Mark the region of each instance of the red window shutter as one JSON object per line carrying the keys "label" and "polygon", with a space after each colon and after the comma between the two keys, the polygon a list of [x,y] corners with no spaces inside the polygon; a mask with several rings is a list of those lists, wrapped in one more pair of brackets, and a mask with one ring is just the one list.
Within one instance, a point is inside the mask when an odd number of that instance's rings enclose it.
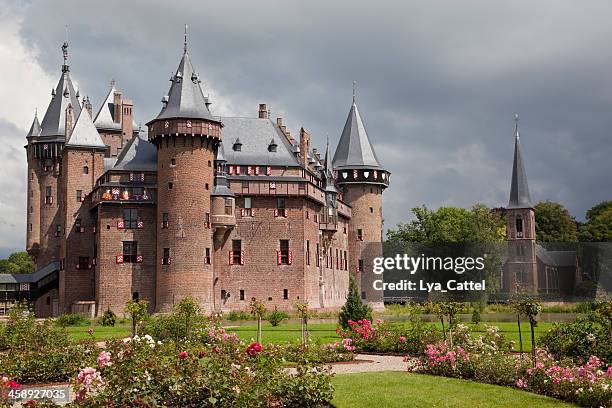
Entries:
{"label": "red window shutter", "polygon": [[124,229],[124,227],[125,225],[123,220],[119,220],[117,223],[117,228],[120,229]]}
{"label": "red window shutter", "polygon": [[358,175],[358,174],[357,170],[353,170],[353,178],[356,179],[357,179]]}
{"label": "red window shutter", "polygon": [[293,259],[293,254],[291,250],[289,250],[288,257],[288,264],[291,265],[292,265]]}
{"label": "red window shutter", "polygon": [[80,200],[80,202],[84,202],[85,200],[85,196],[83,195],[81,195]]}
{"label": "red window shutter", "polygon": [[245,209],[243,208],[241,208],[241,217],[244,217],[245,215]]}
{"label": "red window shutter", "polygon": [[266,175],[268,175],[268,176],[272,174],[272,167],[268,166],[266,168]]}
{"label": "red window shutter", "polygon": [[142,263],[143,261],[143,257],[140,253],[139,255],[138,253],[136,261],[138,263]]}
{"label": "red window shutter", "polygon": [[140,176],[140,181],[143,182],[145,181],[145,173],[141,173]]}
{"label": "red window shutter", "polygon": [[284,217],[288,217],[288,213],[289,213],[287,208],[285,208],[284,211]]}
{"label": "red window shutter", "polygon": [[234,264],[233,255],[233,251],[229,251],[229,265],[233,265]]}
{"label": "red window shutter", "polygon": [[170,265],[171,263],[171,258],[167,258],[167,264]]}
{"label": "red window shutter", "polygon": [[53,204],[53,197],[49,197],[49,204]]}
{"label": "red window shutter", "polygon": [[138,220],[137,224],[137,228],[140,229],[144,228],[144,222],[142,220]]}
{"label": "red window shutter", "polygon": [[278,209],[274,209],[274,216],[277,217],[278,217],[279,213]]}
{"label": "red window shutter", "polygon": [[236,166],[236,174],[239,175],[240,175],[241,166]]}
{"label": "red window shutter", "polygon": [[232,175],[234,172],[234,166],[229,166],[228,169],[228,174]]}
{"label": "red window shutter", "polygon": [[97,259],[95,258],[92,259],[92,264],[95,265],[97,264]]}
{"label": "red window shutter", "polygon": [[256,212],[255,213],[255,208],[251,208],[251,216],[254,217]]}
{"label": "red window shutter", "polygon": [[280,265],[282,264],[282,254],[280,250],[277,250],[277,264]]}
{"label": "red window shutter", "polygon": [[132,181],[134,180],[134,175],[135,174],[131,173],[129,175],[129,180]]}
{"label": "red window shutter", "polygon": [[255,175],[259,175],[260,173],[260,168],[259,166],[255,166],[255,170],[253,171],[255,171]]}
{"label": "red window shutter", "polygon": [[240,265],[244,265],[245,261],[245,258],[244,251],[240,251]]}
{"label": "red window shutter", "polygon": [[252,166],[248,166],[248,167],[247,171],[248,175],[252,175],[253,173],[253,168]]}
{"label": "red window shutter", "polygon": [[78,271],[80,268],[80,264],[76,264],[75,266]]}
{"label": "red window shutter", "polygon": [[123,254],[118,254],[120,255],[116,255],[116,263],[119,264],[123,264],[124,260]]}

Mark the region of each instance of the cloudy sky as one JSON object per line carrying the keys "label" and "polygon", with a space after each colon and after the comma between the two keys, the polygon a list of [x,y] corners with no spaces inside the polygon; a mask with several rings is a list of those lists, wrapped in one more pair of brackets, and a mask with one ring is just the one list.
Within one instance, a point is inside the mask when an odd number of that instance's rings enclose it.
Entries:
{"label": "cloudy sky", "polygon": [[184,24],[189,24],[189,48],[195,65],[212,100],[215,115],[256,116],[258,103],[267,102],[274,117],[283,116],[294,135],[302,125],[312,133],[315,143],[322,147],[327,134],[335,147],[350,107],[353,80],[358,82],[358,105],[379,159],[393,174],[391,186],[384,194],[385,225],[391,227],[410,218],[410,208],[423,204],[433,208],[445,205],[469,206],[477,201],[495,207],[507,204],[512,155],[513,113],[519,112],[522,141],[532,196],[536,201],[552,200],[564,203],[579,220],[593,204],[612,197],[612,24],[612,1],[453,1],[226,1],[28,1],[0,0],[0,169],[0,256],[25,245],[26,187],[25,136],[37,107],[42,117],[59,77],[66,23],[69,27],[71,74],[83,95],[89,95],[97,111],[113,77],[122,91],[134,100],[137,121],[148,122],[158,111],[181,54]]}

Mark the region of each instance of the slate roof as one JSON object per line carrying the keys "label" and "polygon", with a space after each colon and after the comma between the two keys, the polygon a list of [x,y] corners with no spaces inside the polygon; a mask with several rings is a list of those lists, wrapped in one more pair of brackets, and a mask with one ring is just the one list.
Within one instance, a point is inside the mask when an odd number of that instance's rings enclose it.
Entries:
{"label": "slate roof", "polygon": [[350,110],[341,136],[332,161],[334,169],[373,168],[379,168],[381,167],[372,145],[369,139],[359,111],[354,100]]}
{"label": "slate roof", "polygon": [[117,161],[117,158],[115,157],[112,157],[108,158],[104,158],[104,172],[105,172],[112,169]]}
{"label": "slate roof", "polygon": [[[225,148],[224,153],[228,164],[235,165],[264,165],[297,167],[301,166],[293,153],[293,148],[275,123],[269,119],[234,117],[217,117],[216,120],[221,121],[224,125],[222,133]],[[277,152],[270,152],[268,148],[272,137],[277,144]],[[241,151],[235,151],[232,146],[238,137],[242,144]]]}
{"label": "slate roof", "polygon": [[41,269],[29,274],[0,274],[0,283],[32,283],[37,282],[52,273],[59,270],[59,261],[53,261]]}
{"label": "slate roof", "polygon": [[[113,83],[105,99],[97,113],[95,117],[94,122],[95,126],[99,129],[110,130],[116,130],[120,131],[122,128],[121,120],[117,123],[115,123],[114,118],[114,94],[117,90]],[[133,127],[135,133],[138,127],[138,126],[133,118]]]}
{"label": "slate roof", "polygon": [[333,173],[331,166],[331,156],[329,153],[329,141],[327,141],[325,154],[324,161],[325,161],[324,165],[323,174],[325,182],[325,191],[329,193],[338,193],[338,192],[334,184]]}
{"label": "slate roof", "polygon": [[574,266],[576,263],[576,251],[549,251],[545,248],[538,244],[536,247],[536,256],[545,264],[551,266],[556,266],[560,267],[569,266]]}
{"label": "slate roof", "polygon": [[155,146],[140,135],[136,135],[123,149],[117,158],[117,160],[112,169],[114,170],[137,171],[157,171],[157,150]]}
{"label": "slate roof", "polygon": [[35,137],[39,135],[41,131],[41,127],[39,122],[38,119],[37,114],[35,114],[35,117],[29,130],[26,137]]}
{"label": "slate roof", "polygon": [[526,172],[524,166],[520,144],[520,138],[518,128],[518,117],[515,130],[515,142],[513,168],[512,175],[511,188],[508,208],[533,208],[528,185]]}
{"label": "slate roof", "polygon": [[[220,172],[217,172],[215,176],[215,184],[213,189],[212,196],[219,196],[234,197],[233,191],[228,187],[227,182],[227,176],[224,171]],[[223,165],[226,163],[223,144],[224,143],[220,142],[217,147],[216,158],[217,167],[219,164]]]}
{"label": "slate roof", "polygon": [[167,96],[167,101],[158,115],[155,119],[186,118],[196,118],[209,120],[213,120],[212,116],[207,106],[205,97],[201,88],[199,77],[195,71],[190,60],[186,48],[182,57],[176,72],[171,79],[172,84]]}
{"label": "slate roof", "polygon": [[77,119],[70,136],[65,146],[100,148],[106,149],[106,146],[102,140],[87,110],[86,109],[82,109]]}
{"label": "slate roof", "polygon": [[41,126],[41,131],[40,136],[52,136],[65,137],[65,112],[68,105],[72,105],[74,118],[81,113],[81,107],[69,74],[68,66],[64,66],[63,71],[42,121]]}

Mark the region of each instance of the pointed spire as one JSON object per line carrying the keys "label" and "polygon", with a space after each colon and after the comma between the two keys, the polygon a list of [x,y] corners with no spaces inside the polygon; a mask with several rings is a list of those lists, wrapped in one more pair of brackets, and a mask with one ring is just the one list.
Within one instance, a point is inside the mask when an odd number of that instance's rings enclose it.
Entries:
{"label": "pointed spire", "polygon": [[106,149],[106,146],[103,142],[91,118],[86,109],[82,109],[76,121],[69,139],[66,143],[66,146],[77,147],[84,147]]}
{"label": "pointed spire", "polygon": [[100,107],[95,117],[94,122],[95,126],[99,129],[121,130],[121,122],[114,120],[115,111],[114,106],[114,95],[117,90],[115,86],[116,82],[113,78],[110,82],[110,88],[104,101]]}
{"label": "pointed spire", "polygon": [[184,26],[184,53],[187,53],[187,34],[188,26],[186,23]]}
{"label": "pointed spire", "polygon": [[329,193],[337,194],[338,192],[334,184],[334,180],[332,168],[331,163],[331,156],[329,152],[329,138],[327,135],[326,148],[324,160],[325,161],[324,168],[325,191]]}
{"label": "pointed spire", "polygon": [[156,119],[163,119],[180,118],[214,120],[208,108],[208,102],[200,86],[200,80],[192,65],[191,61],[187,52],[187,27],[185,27],[184,52],[175,74],[171,77],[171,85],[167,95],[167,102],[163,103],[162,109]]}
{"label": "pointed spire", "polygon": [[357,85],[356,81],[353,81],[353,90],[352,99],[354,105],[356,101],[356,83]]}
{"label": "pointed spire", "polygon": [[218,142],[216,155],[215,162],[216,168],[213,192],[211,195],[214,196],[235,197],[233,191],[228,187],[226,169],[226,162],[224,149],[222,141]]}
{"label": "pointed spire", "polygon": [[339,142],[336,149],[333,159],[333,169],[339,169],[370,168],[381,168],[380,164],[367,134],[360,114],[354,98]]}
{"label": "pointed spire", "polygon": [[37,114],[37,108],[35,111],[35,116],[29,131],[26,137],[35,137],[39,135],[41,130],[41,129]]}
{"label": "pointed spire", "polygon": [[515,130],[514,134],[515,142],[513,168],[512,175],[511,188],[508,208],[533,208],[529,191],[526,172],[524,166],[520,144],[520,139],[518,125],[519,118],[517,113],[515,116]]}
{"label": "pointed spire", "polygon": [[68,39],[68,25],[66,25],[65,28],[65,41],[62,46],[63,60],[62,72],[67,72],[69,71],[68,58],[68,46],[69,48]]}

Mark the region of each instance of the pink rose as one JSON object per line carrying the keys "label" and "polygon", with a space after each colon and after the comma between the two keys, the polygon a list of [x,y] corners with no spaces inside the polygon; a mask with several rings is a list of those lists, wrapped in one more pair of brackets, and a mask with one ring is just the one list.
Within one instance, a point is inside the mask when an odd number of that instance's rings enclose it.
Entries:
{"label": "pink rose", "polygon": [[183,351],[179,353],[179,358],[182,359],[186,359],[188,357],[188,353],[187,351]]}

